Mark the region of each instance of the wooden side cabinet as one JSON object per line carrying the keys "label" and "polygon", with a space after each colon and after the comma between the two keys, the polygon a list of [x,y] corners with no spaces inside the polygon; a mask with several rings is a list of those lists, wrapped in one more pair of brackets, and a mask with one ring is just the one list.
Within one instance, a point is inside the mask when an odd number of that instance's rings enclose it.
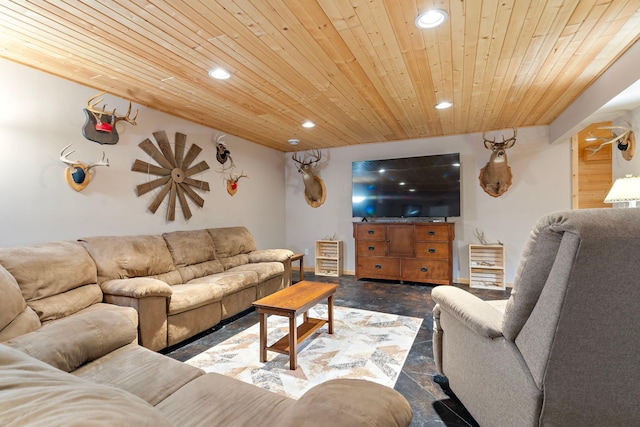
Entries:
{"label": "wooden side cabinet", "polygon": [[479,245],[469,244],[469,265],[470,271],[469,275],[470,279],[470,288],[493,289],[499,289],[504,290],[506,286],[505,281],[505,254],[503,245]]}
{"label": "wooden side cabinet", "polygon": [[338,277],[342,274],[342,242],[334,240],[318,240],[315,244],[315,275]]}
{"label": "wooden side cabinet", "polygon": [[432,223],[428,222],[412,223],[354,223],[354,232],[356,256],[356,280],[363,278],[383,279],[448,285],[452,284],[452,244],[454,237],[454,223]]}

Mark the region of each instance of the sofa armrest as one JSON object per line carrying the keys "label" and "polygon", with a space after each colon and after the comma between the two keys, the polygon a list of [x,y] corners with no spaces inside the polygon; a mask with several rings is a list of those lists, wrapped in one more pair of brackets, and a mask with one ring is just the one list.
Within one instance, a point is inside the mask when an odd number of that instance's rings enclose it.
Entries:
{"label": "sofa armrest", "polygon": [[169,297],[173,294],[171,286],[161,280],[145,277],[138,277],[136,278],[107,280],[101,284],[101,288],[104,293],[109,295],[120,296],[135,298],[156,297]]}
{"label": "sofa armrest", "polygon": [[293,254],[292,250],[286,249],[265,249],[263,250],[257,250],[253,251],[248,254],[250,263],[269,262],[284,262],[290,258]]}
{"label": "sofa armrest", "polygon": [[[492,339],[497,338],[502,336],[502,326],[503,314],[491,305],[472,294],[459,288],[448,286],[438,286],[432,290],[432,298],[437,304],[433,312],[439,310],[446,311],[466,326],[482,336]],[[434,312],[434,319],[440,318]]]}
{"label": "sofa armrest", "polygon": [[138,313],[138,341],[140,345],[155,351],[165,348],[168,344],[167,332],[168,324],[168,300],[172,294],[172,287],[161,280],[143,277],[125,279],[114,279],[103,282],[101,286],[104,294],[104,301],[107,303],[135,308]]}
{"label": "sofa armrest", "polygon": [[410,425],[412,418],[412,411],[408,402],[400,393],[393,389],[370,381],[353,379],[338,379],[319,384],[308,391],[304,395],[286,410],[282,417],[282,426],[330,426],[335,427],[364,426],[406,427]]}

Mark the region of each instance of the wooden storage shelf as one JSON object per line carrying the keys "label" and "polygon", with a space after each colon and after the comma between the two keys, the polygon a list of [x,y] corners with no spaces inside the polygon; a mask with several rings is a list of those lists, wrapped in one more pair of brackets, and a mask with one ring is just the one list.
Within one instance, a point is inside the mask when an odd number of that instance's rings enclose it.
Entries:
{"label": "wooden storage shelf", "polygon": [[339,277],[342,273],[342,242],[334,240],[318,240],[315,244],[315,274],[321,276],[326,276]]}
{"label": "wooden storage shelf", "polygon": [[504,278],[505,276],[505,266],[504,245],[477,245],[469,244],[469,267],[470,271],[469,276],[470,280],[469,284],[471,288],[490,289],[497,289],[504,290],[506,286]]}

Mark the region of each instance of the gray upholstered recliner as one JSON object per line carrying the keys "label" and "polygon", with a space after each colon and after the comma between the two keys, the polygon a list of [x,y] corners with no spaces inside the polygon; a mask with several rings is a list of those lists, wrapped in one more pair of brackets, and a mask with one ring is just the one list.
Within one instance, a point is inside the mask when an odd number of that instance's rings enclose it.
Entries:
{"label": "gray upholstered recliner", "polygon": [[553,213],[537,221],[525,246],[516,272],[513,290],[504,312],[459,288],[441,286],[434,288],[434,355],[439,371],[448,378],[450,388],[479,423],[484,426],[573,426],[640,425],[640,209],[592,209]]}

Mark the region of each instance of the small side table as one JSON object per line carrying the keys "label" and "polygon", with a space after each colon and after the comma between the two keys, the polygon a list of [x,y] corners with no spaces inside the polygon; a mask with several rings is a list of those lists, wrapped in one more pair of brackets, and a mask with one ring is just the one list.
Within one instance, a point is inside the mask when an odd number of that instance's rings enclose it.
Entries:
{"label": "small side table", "polygon": [[[300,253],[296,253],[298,254],[294,254],[290,259],[292,265],[294,261],[299,261],[299,281],[303,281],[304,279],[304,254]],[[293,284],[292,274],[293,266],[291,266],[290,275],[290,282],[292,286]]]}

